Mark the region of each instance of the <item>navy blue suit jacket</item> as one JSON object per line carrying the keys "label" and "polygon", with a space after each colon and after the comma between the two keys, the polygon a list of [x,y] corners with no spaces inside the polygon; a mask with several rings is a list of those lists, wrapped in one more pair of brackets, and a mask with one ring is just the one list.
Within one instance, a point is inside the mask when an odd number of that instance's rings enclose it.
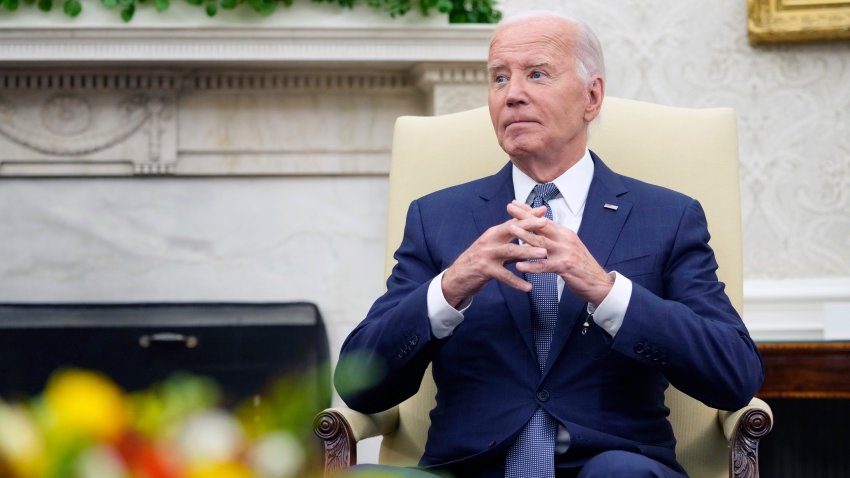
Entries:
{"label": "navy blue suit jacket", "polygon": [[[432,337],[426,302],[429,281],[448,266],[487,229],[510,219],[505,207],[514,197],[510,162],[495,175],[426,195],[410,204],[403,240],[395,255],[398,262],[387,282],[387,292],[375,302],[365,319],[349,336],[342,347],[341,361],[356,353],[359,365],[378,371],[378,378],[359,391],[342,393],[343,401],[356,410],[371,413],[393,407],[416,392],[427,365],[433,362],[433,374],[438,390],[422,466],[465,471],[462,476],[490,476],[484,471],[490,463],[497,477],[505,452],[538,406],[544,407],[571,435],[570,451],[558,462],[579,464],[600,451],[618,449],[642,453],[677,469],[674,438],[663,396],[669,383],[714,408],[732,410],[746,405],[762,383],[763,373],[758,351],[718,280],[704,213],[697,201],[676,192],[615,174],[593,153],[595,170],[578,236],[605,270],[616,270],[633,281],[633,290],[622,326],[614,339],[593,322],[586,334],[581,334],[587,304],[565,288],[559,306],[559,318],[545,371],[539,372],[532,335],[529,295],[492,280],[476,295],[461,324],[445,340]],[[618,206],[616,210],[603,207],[606,203]]]}

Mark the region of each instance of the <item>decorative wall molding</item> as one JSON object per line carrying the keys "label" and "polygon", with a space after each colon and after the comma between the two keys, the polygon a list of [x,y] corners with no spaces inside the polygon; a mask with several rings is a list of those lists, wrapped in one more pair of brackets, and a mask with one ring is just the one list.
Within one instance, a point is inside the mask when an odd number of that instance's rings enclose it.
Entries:
{"label": "decorative wall molding", "polygon": [[412,75],[417,85],[425,91],[436,85],[453,84],[459,84],[486,85],[488,80],[486,71],[484,57],[481,61],[462,64],[432,63],[425,63],[418,65],[412,69]]}
{"label": "decorative wall molding", "polygon": [[485,60],[480,62],[460,64],[438,63],[427,63],[419,64],[410,71],[413,81],[421,90],[425,91],[429,101],[428,113],[434,115],[453,113],[485,105],[487,101],[487,77]]}
{"label": "decorative wall molding", "polygon": [[[0,176],[81,176],[166,175],[208,176],[255,175],[383,175],[388,172],[392,124],[397,115],[465,110],[464,99],[481,98],[479,81],[493,25],[379,25],[369,24],[357,26],[295,26],[252,28],[230,25],[200,28],[154,27],[135,28],[38,26],[0,28],[0,138]],[[49,118],[35,112],[54,109],[61,104],[61,114]],[[146,108],[120,109],[126,102],[145,101]],[[83,131],[80,127],[93,118],[100,120]],[[66,137],[55,131],[75,132]],[[115,111],[130,112],[121,118]],[[97,127],[109,123],[112,129]]]}
{"label": "decorative wall molding", "polygon": [[[417,104],[421,94],[410,71],[383,68],[361,70],[215,69],[158,68],[150,71],[135,67],[127,69],[80,67],[73,69],[10,69],[0,75],[0,176],[225,175],[385,175],[388,171],[389,139],[395,115],[424,113]],[[270,134],[253,139],[251,123],[271,122],[286,130],[303,129],[303,135]],[[305,117],[318,115],[325,119],[313,126],[323,128],[328,137],[316,142],[315,131],[304,129]],[[264,119],[247,116],[235,126],[224,116],[259,109],[272,116]],[[347,131],[361,133],[368,139],[341,142]],[[377,122],[382,125],[378,141],[366,125]],[[386,103],[388,112],[357,113],[353,110],[379,108]],[[227,131],[247,128],[247,134],[231,138]],[[321,113],[304,101],[308,99],[315,105],[326,105]],[[195,140],[196,133],[207,127],[204,139]],[[341,113],[333,111],[337,106],[346,110]],[[182,117],[184,128],[177,127]]]}
{"label": "decorative wall molding", "polygon": [[382,62],[409,66],[416,62],[472,62],[485,60],[492,25],[411,26],[402,27],[280,28],[255,28],[213,27],[200,29],[174,28],[68,28],[57,27],[33,28],[0,28],[0,58],[6,63],[62,62],[87,63],[178,62],[186,64],[273,63],[287,62],[352,64]]}
{"label": "decorative wall molding", "polygon": [[343,71],[323,71],[317,72],[295,71],[272,71],[260,72],[230,70],[213,72],[193,72],[187,75],[182,83],[184,89],[203,90],[286,90],[290,92],[317,92],[321,91],[331,93],[343,91],[350,92],[398,93],[411,92],[412,88],[410,75],[404,71],[372,71],[368,70],[355,72]]}
{"label": "decorative wall molding", "polygon": [[[850,277],[833,278],[770,280],[744,280],[744,320],[755,340],[822,340],[827,334],[825,327],[825,316],[827,308],[831,305],[840,304],[850,305]],[[844,318],[850,323],[850,315]]]}
{"label": "decorative wall molding", "polygon": [[0,91],[0,175],[40,175],[97,174],[122,172],[126,174],[172,174],[176,161],[176,141],[175,92],[142,88],[120,89],[60,87],[63,83],[74,84],[60,80],[56,87],[41,90],[27,91],[13,89]]}

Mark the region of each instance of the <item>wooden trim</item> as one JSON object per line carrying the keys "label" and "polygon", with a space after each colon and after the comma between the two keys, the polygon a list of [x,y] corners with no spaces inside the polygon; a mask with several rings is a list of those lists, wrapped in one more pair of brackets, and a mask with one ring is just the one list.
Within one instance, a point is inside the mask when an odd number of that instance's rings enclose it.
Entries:
{"label": "wooden trim", "polygon": [[762,398],[850,398],[850,382],[847,378],[850,374],[850,342],[782,342],[780,343],[759,343],[758,347],[762,355],[765,372],[765,381],[757,395]]}
{"label": "wooden trim", "polygon": [[345,418],[340,414],[334,411],[324,411],[317,415],[314,421],[314,431],[323,444],[324,464],[324,477],[328,478],[338,471],[357,464],[357,447],[352,431]]}
{"label": "wooden trim", "polygon": [[730,459],[729,464],[730,478],[759,478],[758,454],[758,446],[760,439],[772,429],[772,421],[770,415],[761,409],[751,409],[743,414],[736,424],[730,447]]}

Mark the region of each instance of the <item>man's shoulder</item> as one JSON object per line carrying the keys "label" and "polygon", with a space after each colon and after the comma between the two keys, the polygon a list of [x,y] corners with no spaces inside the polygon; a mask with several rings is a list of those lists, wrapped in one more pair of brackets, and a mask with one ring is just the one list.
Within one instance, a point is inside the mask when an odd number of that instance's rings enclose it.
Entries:
{"label": "man's shoulder", "polygon": [[628,176],[618,175],[628,191],[631,198],[654,203],[657,202],[665,203],[669,205],[679,205],[684,206],[695,200],[686,194],[676,190]]}
{"label": "man's shoulder", "polygon": [[607,186],[610,191],[616,194],[626,193],[629,199],[636,202],[662,202],[671,205],[686,205],[694,201],[693,198],[683,193],[667,187],[645,181],[634,177],[623,175],[612,169],[599,158],[595,153],[591,152],[597,169],[594,174],[594,181],[600,181]]}

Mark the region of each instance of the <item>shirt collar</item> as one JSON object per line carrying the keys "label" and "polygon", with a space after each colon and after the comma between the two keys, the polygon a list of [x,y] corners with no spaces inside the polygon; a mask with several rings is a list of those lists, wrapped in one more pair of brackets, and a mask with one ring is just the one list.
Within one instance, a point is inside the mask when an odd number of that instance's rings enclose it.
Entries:
{"label": "shirt collar", "polygon": [[[594,171],[594,165],[587,147],[584,154],[580,160],[552,182],[554,182],[571,212],[575,215],[580,214],[584,207]],[[518,168],[513,166],[512,174],[515,196],[517,200],[528,203],[534,188],[537,183]]]}

